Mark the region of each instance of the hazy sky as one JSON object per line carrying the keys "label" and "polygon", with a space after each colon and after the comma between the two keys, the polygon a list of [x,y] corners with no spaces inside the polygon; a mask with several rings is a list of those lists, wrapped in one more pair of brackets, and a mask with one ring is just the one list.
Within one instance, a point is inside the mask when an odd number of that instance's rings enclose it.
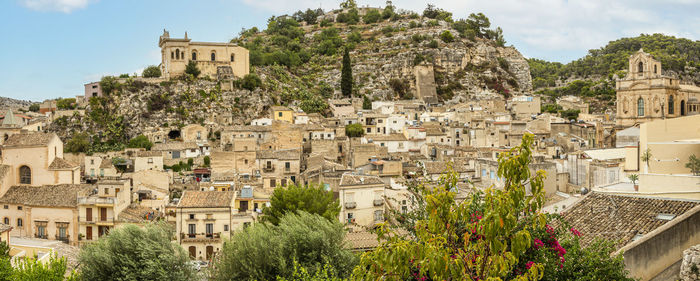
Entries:
{"label": "hazy sky", "polygon": [[[190,38],[199,41],[227,41],[236,36],[241,29],[254,26],[263,27],[270,16],[291,13],[300,9],[321,7],[326,10],[338,7],[338,0],[244,0],[238,1],[222,0],[0,0],[0,82],[0,96],[39,101],[49,98],[83,95],[83,83],[99,80],[102,75],[140,72],[145,66],[160,64],[157,41],[164,28],[170,31],[172,37],[182,37],[186,30]],[[697,40],[700,36],[700,0],[681,0],[659,1],[631,0],[614,1],[608,0],[488,0],[437,0],[429,1],[407,0],[394,0],[393,4],[400,8],[421,12],[428,2],[452,12],[455,19],[466,17],[469,13],[482,12],[490,18],[492,25],[502,27],[508,44],[514,45],[526,56],[562,62],[567,62],[585,55],[589,49],[598,48],[617,38],[635,36],[641,33],[662,33]],[[359,5],[384,6],[385,1],[358,1]]]}

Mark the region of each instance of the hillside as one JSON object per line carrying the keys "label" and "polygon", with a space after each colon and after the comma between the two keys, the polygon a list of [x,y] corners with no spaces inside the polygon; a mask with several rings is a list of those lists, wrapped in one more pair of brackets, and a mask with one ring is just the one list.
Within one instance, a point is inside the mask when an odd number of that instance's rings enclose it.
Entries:
{"label": "hillside", "polygon": [[117,149],[132,137],[155,130],[168,130],[192,123],[206,124],[215,132],[233,124],[246,124],[255,118],[267,115],[268,107],[277,104],[300,108],[308,113],[328,114],[328,98],[343,98],[340,89],[341,58],[344,49],[348,48],[352,62],[353,84],[352,97],[379,100],[413,99],[416,95],[415,65],[433,66],[438,101],[449,104],[477,97],[500,95],[507,96],[532,90],[529,66],[525,58],[514,47],[506,47],[500,28],[492,29],[484,14],[472,14],[469,18],[455,21],[449,12],[430,6],[420,15],[414,12],[401,11],[391,6],[383,8],[347,8],[325,13],[319,10],[300,11],[292,16],[272,17],[263,31],[254,28],[242,31],[239,37],[231,40],[250,49],[251,74],[232,83],[232,90],[225,86],[229,81],[216,81],[206,77],[185,77],[158,84],[145,83],[136,78],[120,82],[113,78],[102,79],[111,91],[107,97],[91,100],[85,116],[64,117],[49,127],[65,139],[77,132],[85,132],[92,151]]}
{"label": "hillside", "polygon": [[6,97],[0,97],[0,108],[3,112],[4,114],[4,110],[8,109],[19,110],[19,109],[28,110],[29,106],[30,106],[35,103],[34,102],[26,100],[20,100],[12,98]]}
{"label": "hillside", "polygon": [[628,66],[628,59],[630,55],[642,48],[662,63],[664,74],[700,84],[700,42],[661,34],[646,35],[646,33],[636,37],[624,38],[609,42],[606,46],[592,50],[584,57],[566,64],[551,62],[533,58],[528,60],[533,82],[533,88],[540,94],[554,98],[563,95],[571,94],[587,98],[592,103],[595,110],[601,112],[605,111],[607,105],[611,105],[615,98],[614,85],[614,78],[623,76]]}

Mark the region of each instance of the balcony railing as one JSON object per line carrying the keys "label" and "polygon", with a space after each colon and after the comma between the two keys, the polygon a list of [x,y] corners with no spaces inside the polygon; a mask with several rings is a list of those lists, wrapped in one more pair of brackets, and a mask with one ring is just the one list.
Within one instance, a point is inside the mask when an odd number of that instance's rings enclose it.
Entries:
{"label": "balcony railing", "polygon": [[65,243],[69,243],[70,241],[70,235],[68,235],[61,237],[60,235],[56,234],[55,237],[55,239],[61,241]]}
{"label": "balcony railing", "polygon": [[348,209],[352,209],[356,208],[356,202],[345,202],[345,208]]}
{"label": "balcony railing", "polygon": [[113,197],[101,197],[92,196],[88,197],[79,197],[78,200],[78,204],[81,205],[94,205],[98,204],[109,205],[115,204],[115,198]]}
{"label": "balcony railing", "polygon": [[382,206],[384,204],[384,200],[382,199],[375,199],[373,202],[374,206]]}
{"label": "balcony railing", "polygon": [[272,167],[265,167],[263,168],[263,172],[269,173],[274,172],[275,169],[274,166],[270,166]]}
{"label": "balcony railing", "polygon": [[38,233],[34,235],[35,238],[46,239],[48,239],[48,236],[45,234],[38,234]]}
{"label": "balcony railing", "polygon": [[181,233],[181,239],[184,240],[197,240],[201,241],[208,240],[213,240],[220,239],[221,237],[220,231],[215,233]]}

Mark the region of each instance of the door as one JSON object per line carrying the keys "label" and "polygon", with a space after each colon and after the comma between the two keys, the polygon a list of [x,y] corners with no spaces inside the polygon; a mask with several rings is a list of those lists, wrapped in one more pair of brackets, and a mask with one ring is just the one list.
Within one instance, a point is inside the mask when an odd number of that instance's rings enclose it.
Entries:
{"label": "door", "polygon": [[207,260],[211,260],[213,256],[213,246],[207,246],[206,249],[206,258]]}
{"label": "door", "polygon": [[248,201],[240,201],[240,211],[247,211],[248,209]]}
{"label": "door", "polygon": [[100,220],[102,221],[106,221],[107,219],[107,209],[105,208],[100,208]]}
{"label": "door", "polygon": [[191,258],[193,259],[196,258],[196,248],[195,246],[191,246],[188,248],[190,257]]}
{"label": "door", "polygon": [[86,240],[92,240],[92,228],[91,226],[87,226],[86,229]]}

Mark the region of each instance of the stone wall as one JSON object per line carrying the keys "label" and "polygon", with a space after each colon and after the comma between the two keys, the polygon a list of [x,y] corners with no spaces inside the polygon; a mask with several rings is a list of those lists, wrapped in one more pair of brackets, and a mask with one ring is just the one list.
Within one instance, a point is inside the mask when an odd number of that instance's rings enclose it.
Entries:
{"label": "stone wall", "polygon": [[688,249],[683,252],[683,257],[680,268],[680,272],[679,276],[680,280],[685,281],[700,280],[700,243]]}

